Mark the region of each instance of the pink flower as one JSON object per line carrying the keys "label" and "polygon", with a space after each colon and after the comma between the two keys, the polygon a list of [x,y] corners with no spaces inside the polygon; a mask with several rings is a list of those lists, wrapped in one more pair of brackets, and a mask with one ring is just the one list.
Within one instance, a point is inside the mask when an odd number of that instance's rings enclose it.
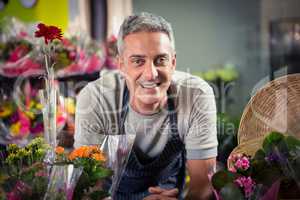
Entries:
{"label": "pink flower", "polygon": [[29,51],[28,47],[24,46],[25,45],[21,45],[17,47],[16,47],[12,53],[11,51],[8,61],[11,62],[15,62],[17,61],[29,52]]}
{"label": "pink flower", "polygon": [[230,167],[227,169],[231,172],[236,173],[237,171],[235,167]]}
{"label": "pink flower", "polygon": [[26,38],[28,36],[27,32],[23,31],[20,31],[19,35],[17,36],[20,38]]}
{"label": "pink flower", "polygon": [[237,159],[234,165],[236,168],[237,169],[246,170],[250,167],[250,163],[248,158],[246,156],[242,156],[242,157]]}
{"label": "pink flower", "polygon": [[255,186],[255,182],[253,181],[251,177],[250,177],[240,176],[242,177],[238,177],[234,182],[240,187],[243,188],[245,195],[246,198],[249,198],[251,196]]}
{"label": "pink flower", "polygon": [[36,171],[35,176],[40,177],[47,177],[47,173],[44,171],[41,170],[37,172]]}
{"label": "pink flower", "polygon": [[22,194],[31,193],[31,189],[27,184],[22,181],[17,181],[12,191],[7,194],[7,200],[21,200],[22,198]]}
{"label": "pink flower", "polygon": [[21,124],[20,134],[23,136],[27,135],[29,133],[30,129],[30,121],[26,116],[26,115],[19,110],[18,112],[19,116],[19,120]]}
{"label": "pink flower", "polygon": [[68,56],[70,60],[74,61],[75,60],[77,55],[76,51],[73,51],[69,52]]}
{"label": "pink flower", "polygon": [[7,200],[21,200],[22,199],[19,194],[18,194],[14,191],[12,191],[6,194],[8,195],[6,196]]}

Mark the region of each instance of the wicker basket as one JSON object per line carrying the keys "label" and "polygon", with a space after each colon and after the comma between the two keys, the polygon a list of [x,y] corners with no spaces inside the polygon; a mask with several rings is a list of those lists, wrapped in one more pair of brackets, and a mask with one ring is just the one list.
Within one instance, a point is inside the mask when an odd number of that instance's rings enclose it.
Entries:
{"label": "wicker basket", "polygon": [[[295,136],[300,138],[300,74],[292,74],[274,80],[270,82],[257,92],[251,99],[244,110],[240,123],[238,134],[238,146],[230,154],[243,153],[253,156],[257,150],[261,147],[264,137],[271,131],[277,131]],[[228,166],[232,165],[228,161]]]}

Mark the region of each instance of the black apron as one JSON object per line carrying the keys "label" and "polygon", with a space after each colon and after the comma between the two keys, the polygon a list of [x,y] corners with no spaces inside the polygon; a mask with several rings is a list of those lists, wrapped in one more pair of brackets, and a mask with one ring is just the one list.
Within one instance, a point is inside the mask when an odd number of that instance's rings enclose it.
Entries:
{"label": "black apron", "polygon": [[[128,162],[125,169],[115,195],[114,200],[139,200],[149,195],[148,188],[152,186],[158,186],[167,189],[178,188],[179,192],[178,199],[183,199],[182,195],[185,182],[185,169],[186,155],[185,146],[179,135],[177,125],[177,115],[173,101],[170,97],[169,90],[168,93],[168,116],[170,120],[170,130],[171,138],[170,136],[162,152],[148,163],[142,162],[134,148],[133,148],[129,156]],[[120,127],[121,134],[125,134],[124,124],[128,109],[129,93],[127,87],[125,86],[123,97],[121,117],[121,129]]]}

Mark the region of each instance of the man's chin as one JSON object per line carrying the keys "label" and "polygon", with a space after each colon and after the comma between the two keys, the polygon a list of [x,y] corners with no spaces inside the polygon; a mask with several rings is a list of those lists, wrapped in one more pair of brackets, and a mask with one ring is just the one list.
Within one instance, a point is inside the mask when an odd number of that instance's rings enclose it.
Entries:
{"label": "man's chin", "polygon": [[160,102],[160,98],[156,97],[146,96],[142,96],[144,97],[139,98],[139,100],[142,104],[149,105],[149,106],[152,105],[156,104]]}

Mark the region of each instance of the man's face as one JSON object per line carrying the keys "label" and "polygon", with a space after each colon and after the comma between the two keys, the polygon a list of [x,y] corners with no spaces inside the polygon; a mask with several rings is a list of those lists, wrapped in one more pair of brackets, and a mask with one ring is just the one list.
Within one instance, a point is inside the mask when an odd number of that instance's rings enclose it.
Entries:
{"label": "man's face", "polygon": [[160,104],[165,99],[167,90],[170,85],[173,71],[175,70],[176,62],[176,58],[174,50],[172,48],[170,40],[166,33],[158,32],[140,32],[127,35],[124,39],[123,50],[119,59],[120,69],[125,76],[127,85],[130,92],[131,103],[134,106],[150,107],[156,104]]}

